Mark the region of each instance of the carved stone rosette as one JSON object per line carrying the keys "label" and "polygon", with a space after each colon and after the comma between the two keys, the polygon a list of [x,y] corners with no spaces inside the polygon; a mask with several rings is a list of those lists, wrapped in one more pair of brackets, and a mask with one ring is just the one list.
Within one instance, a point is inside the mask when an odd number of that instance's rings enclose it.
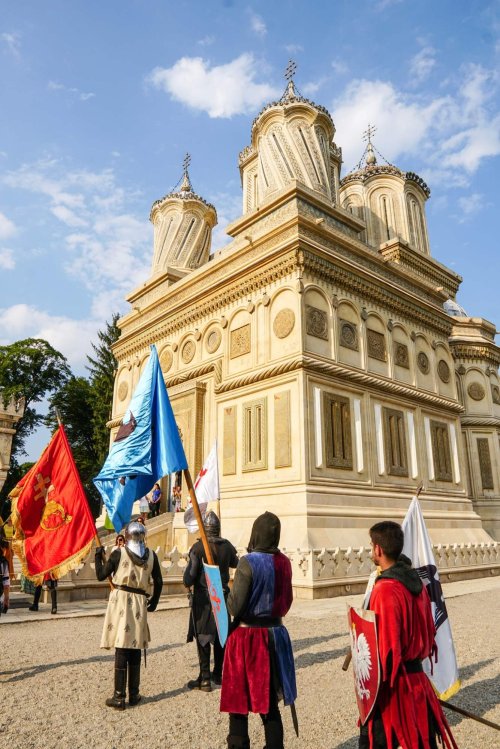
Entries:
{"label": "carved stone rosette", "polygon": [[278,312],[273,323],[273,331],[276,337],[280,339],[286,338],[293,330],[295,323],[295,315],[292,309],[287,308]]}
{"label": "carved stone rosette", "polygon": [[161,368],[163,372],[169,371],[172,365],[173,361],[173,355],[171,349],[165,349],[161,354],[159,358]]}
{"label": "carved stone rosette", "polygon": [[340,329],[340,345],[347,348],[357,351],[359,350],[359,343],[357,330],[357,326],[353,323],[346,320],[340,319],[339,323]]}
{"label": "carved stone rosette", "polygon": [[216,352],[220,345],[222,339],[221,332],[216,328],[211,330],[207,336],[205,344],[207,352],[211,354]]}
{"label": "carved stone rosette", "polygon": [[128,392],[128,384],[125,382],[121,382],[118,388],[118,397],[120,401],[124,401],[126,399]]}
{"label": "carved stone rosette", "polygon": [[328,340],[328,318],[326,312],[310,305],[306,305],[306,332],[310,335],[321,339]]}
{"label": "carved stone rosette", "polygon": [[428,374],[430,370],[430,364],[429,359],[426,353],[422,351],[420,351],[417,356],[417,365],[420,371],[424,374]]}
{"label": "carved stone rosette", "polygon": [[250,325],[247,324],[230,331],[230,358],[235,358],[250,353],[251,347]]}
{"label": "carved stone rosette", "polygon": [[184,363],[190,363],[195,355],[196,349],[196,345],[193,340],[188,340],[184,345],[181,352],[181,356]]}
{"label": "carved stone rosette", "polygon": [[481,383],[477,382],[473,382],[468,386],[467,390],[469,397],[476,401],[481,401],[485,396],[485,390]]}
{"label": "carved stone rosette", "polygon": [[395,342],[394,347],[394,361],[397,366],[407,369],[409,369],[409,356],[408,347],[404,344],[399,342]]}
{"label": "carved stone rosette", "polygon": [[384,362],[386,361],[387,357],[385,342],[385,336],[380,332],[367,328],[366,335],[367,333],[367,348],[368,356]]}
{"label": "carved stone rosette", "polygon": [[437,369],[438,375],[444,383],[449,383],[451,374],[449,366],[447,362],[443,359],[438,362]]}

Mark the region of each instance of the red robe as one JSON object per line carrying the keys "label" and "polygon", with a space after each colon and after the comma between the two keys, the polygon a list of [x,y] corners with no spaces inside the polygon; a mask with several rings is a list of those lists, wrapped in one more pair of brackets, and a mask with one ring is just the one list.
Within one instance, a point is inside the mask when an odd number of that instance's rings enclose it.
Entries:
{"label": "red robe", "polygon": [[[428,707],[432,712],[446,749],[458,749],[430,681],[424,672],[407,673],[403,663],[417,659],[423,660],[436,654],[434,624],[429,597],[424,587],[419,595],[412,594],[400,581],[388,578],[379,578],[371,595],[370,609],[376,612],[378,644],[381,669],[381,684],[377,699],[388,746],[392,746],[392,732],[403,749],[429,749]],[[373,745],[372,730],[369,724],[370,746]]]}

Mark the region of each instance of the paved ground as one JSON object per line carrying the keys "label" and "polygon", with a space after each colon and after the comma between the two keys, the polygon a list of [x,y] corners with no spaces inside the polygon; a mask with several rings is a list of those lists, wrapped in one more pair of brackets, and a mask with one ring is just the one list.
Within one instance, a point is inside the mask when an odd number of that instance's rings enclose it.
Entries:
{"label": "paved ground", "polygon": [[[195,646],[184,643],[188,615],[183,598],[163,602],[150,619],[153,642],[142,677],[143,704],[120,713],[104,707],[104,699],[112,693],[113,654],[98,649],[104,609],[103,603],[62,604],[58,616],[51,616],[49,606],[42,607],[38,615],[16,607],[0,618],[0,746],[12,749],[126,749],[144,746],[153,749],[224,749],[228,718],[218,712],[219,691],[208,694],[186,692],[184,684],[198,672]],[[359,602],[360,597],[310,602],[296,601],[287,619],[294,646],[299,692],[297,704],[301,730],[300,740],[295,738],[288,708],[283,711],[287,749],[355,749],[357,731],[352,672],[342,673],[341,666],[347,646],[345,600]],[[445,589],[464,686],[453,700],[456,704],[500,724],[500,639],[497,632],[500,615],[500,578],[448,584]],[[460,749],[480,749],[500,746],[500,734],[475,722],[450,715]],[[264,743],[258,716],[250,716],[252,747],[259,749]]]}

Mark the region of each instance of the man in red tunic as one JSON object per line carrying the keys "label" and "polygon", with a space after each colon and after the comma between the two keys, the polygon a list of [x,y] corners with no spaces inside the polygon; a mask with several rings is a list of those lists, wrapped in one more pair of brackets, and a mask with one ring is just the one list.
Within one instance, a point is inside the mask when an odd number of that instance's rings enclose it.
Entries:
{"label": "man in red tunic", "polygon": [[400,525],[389,520],[375,524],[370,530],[373,562],[382,569],[371,595],[369,607],[376,615],[378,646],[381,670],[381,683],[375,707],[365,726],[361,727],[359,749],[433,749],[438,749],[437,737],[447,749],[458,749],[429,679],[422,669],[422,661],[427,658],[436,659],[435,628],[428,594],[416,571],[402,553],[404,536]]}

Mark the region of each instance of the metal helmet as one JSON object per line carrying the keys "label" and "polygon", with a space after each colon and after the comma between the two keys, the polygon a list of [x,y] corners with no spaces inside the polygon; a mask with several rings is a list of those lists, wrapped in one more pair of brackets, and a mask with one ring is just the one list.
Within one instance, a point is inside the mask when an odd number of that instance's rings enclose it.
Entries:
{"label": "metal helmet", "polygon": [[145,540],[146,532],[145,526],[137,521],[133,521],[127,526],[126,533],[126,546],[135,554],[140,557],[144,555],[146,548]]}
{"label": "metal helmet", "polygon": [[218,517],[214,511],[210,510],[205,516],[204,521],[204,526],[206,533],[208,537],[220,537],[220,521]]}

